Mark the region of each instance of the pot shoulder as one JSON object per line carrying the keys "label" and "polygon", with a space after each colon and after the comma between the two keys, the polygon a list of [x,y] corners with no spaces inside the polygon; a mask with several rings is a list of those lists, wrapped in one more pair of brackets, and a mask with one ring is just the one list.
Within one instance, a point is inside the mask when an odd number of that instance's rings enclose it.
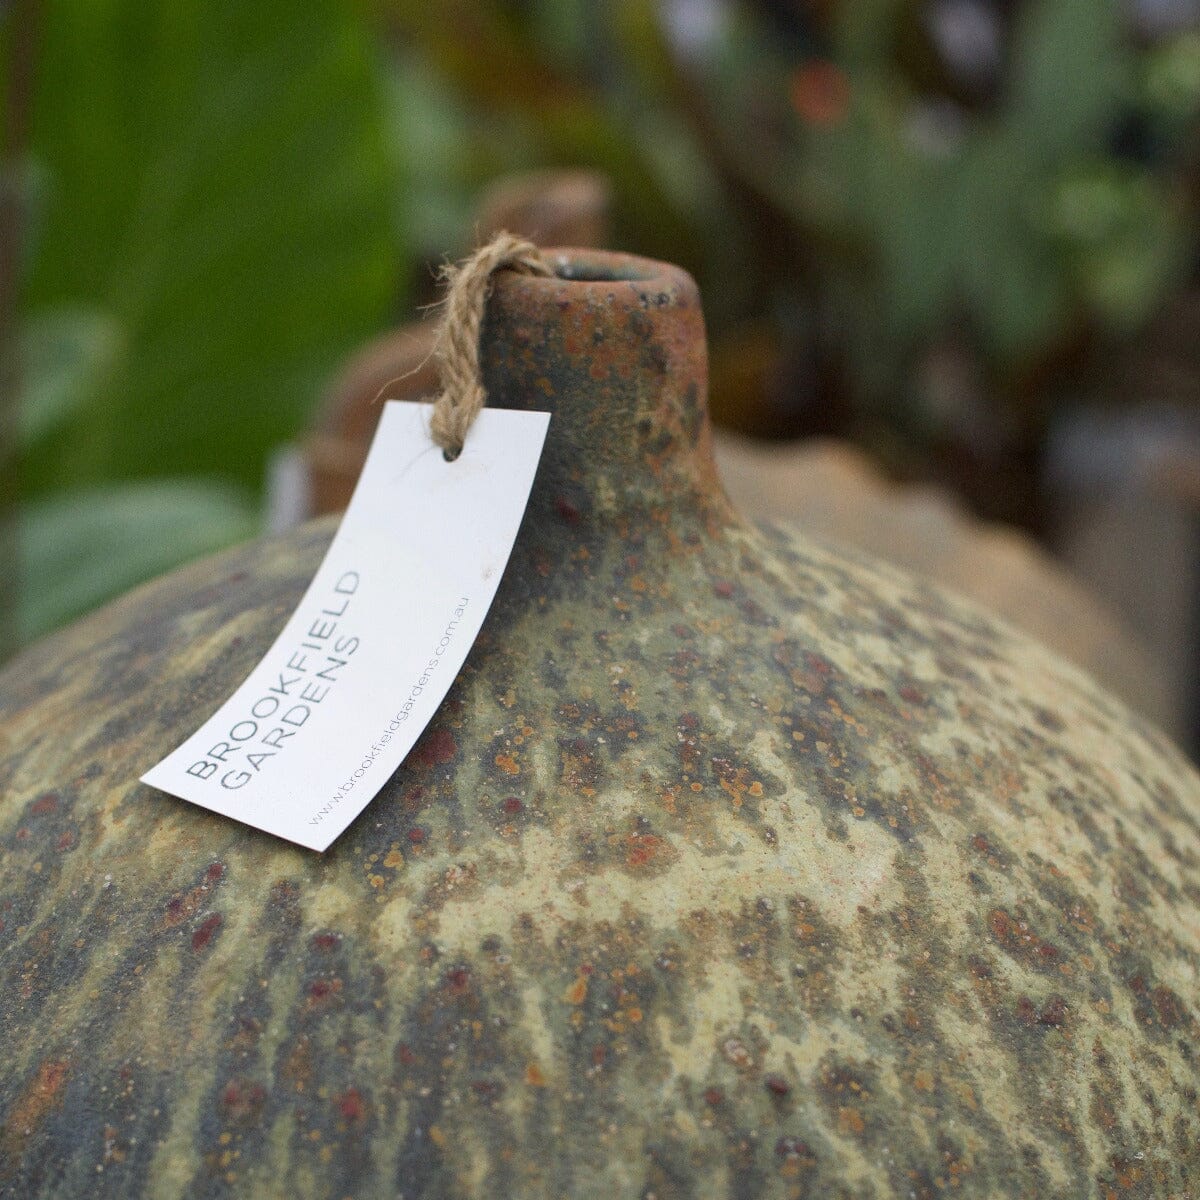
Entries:
{"label": "pot shoulder", "polygon": [[598,531],[563,512],[563,530],[527,529],[477,645],[429,731],[367,810],[325,856],[300,850],[150,790],[136,778],[216,707],[253,667],[301,595],[332,532],[327,523],[242,548],[159,581],[30,650],[0,674],[0,1010],[11,1050],[0,1072],[0,1193],[140,1195],[476,1195],[904,1195],[953,1183],[962,1195],[1090,1196],[1096,1183],[1133,1179],[1146,1195],[1181,1194],[1199,1169],[1195,997],[1200,954],[1200,779],[1172,745],[1065,662],[962,602],[897,571],[776,529],[679,530],[654,520]]}

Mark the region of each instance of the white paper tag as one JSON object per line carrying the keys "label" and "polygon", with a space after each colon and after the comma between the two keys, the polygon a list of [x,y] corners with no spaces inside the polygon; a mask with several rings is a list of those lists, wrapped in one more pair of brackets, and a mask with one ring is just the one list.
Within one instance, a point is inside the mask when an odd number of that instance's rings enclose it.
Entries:
{"label": "white paper tag", "polygon": [[460,457],[448,463],[428,433],[429,405],[393,401],[386,404],[365,466],[343,520],[305,596],[264,658],[224,705],[191,737],[141,778],[144,783],[314,850],[325,850],[385,784],[429,723],[467,656],[495,594],[524,513],[549,423],[549,413],[484,409],[475,420]]}

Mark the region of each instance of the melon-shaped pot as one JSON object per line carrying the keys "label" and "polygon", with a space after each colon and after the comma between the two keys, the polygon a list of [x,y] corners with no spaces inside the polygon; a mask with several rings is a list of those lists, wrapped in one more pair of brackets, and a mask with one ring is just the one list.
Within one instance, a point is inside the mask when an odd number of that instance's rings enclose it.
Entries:
{"label": "melon-shaped pot", "polygon": [[490,403],[555,413],[528,512],[492,614],[437,718],[377,799],[324,856],[296,848],[138,785],[137,776],[195,729],[248,673],[296,603],[330,536],[329,523],[235,551],[155,582],[20,656],[0,677],[0,1195],[16,1197],[932,1197],[1183,1197],[1200,1195],[1200,780],[1176,749],[1070,666],[969,606],[880,564],[741,521],[722,497],[710,460],[702,321],[695,286],[681,270],[623,256],[562,253],[559,278],[497,277],[482,340]]}

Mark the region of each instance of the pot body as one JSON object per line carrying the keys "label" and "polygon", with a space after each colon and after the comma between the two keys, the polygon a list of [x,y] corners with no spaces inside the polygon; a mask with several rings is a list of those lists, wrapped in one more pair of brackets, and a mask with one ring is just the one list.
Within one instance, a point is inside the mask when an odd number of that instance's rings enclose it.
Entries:
{"label": "pot body", "polygon": [[513,558],[481,637],[433,725],[376,800],[325,856],[303,851],[151,791],[135,779],[224,699],[262,654],[310,579],[332,529],[326,522],[227,554],[156,582],[26,653],[0,676],[0,1015],[7,1053],[0,1071],[0,1194],[15,1196],[561,1197],[1184,1196],[1200,1189],[1196,995],[1200,950],[1200,779],[1169,742],[1043,648],[929,586],[868,560],[738,521],[714,483],[703,408],[703,344],[696,293],[682,272],[595,255],[561,264],[592,282],[501,280],[484,333],[493,403],[554,409],[550,443]]}

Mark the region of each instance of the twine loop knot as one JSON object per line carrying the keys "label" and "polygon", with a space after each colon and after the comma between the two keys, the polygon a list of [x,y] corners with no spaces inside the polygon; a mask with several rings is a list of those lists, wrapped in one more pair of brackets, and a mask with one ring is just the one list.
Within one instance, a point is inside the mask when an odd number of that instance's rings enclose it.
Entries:
{"label": "twine loop knot", "polygon": [[433,403],[429,433],[448,459],[457,458],[463,447],[467,432],[487,401],[480,370],[480,332],[493,275],[503,268],[525,274],[546,277],[556,274],[534,243],[507,233],[500,233],[457,265],[449,264],[440,272],[446,289],[444,309],[434,352],[440,374],[441,392]]}

